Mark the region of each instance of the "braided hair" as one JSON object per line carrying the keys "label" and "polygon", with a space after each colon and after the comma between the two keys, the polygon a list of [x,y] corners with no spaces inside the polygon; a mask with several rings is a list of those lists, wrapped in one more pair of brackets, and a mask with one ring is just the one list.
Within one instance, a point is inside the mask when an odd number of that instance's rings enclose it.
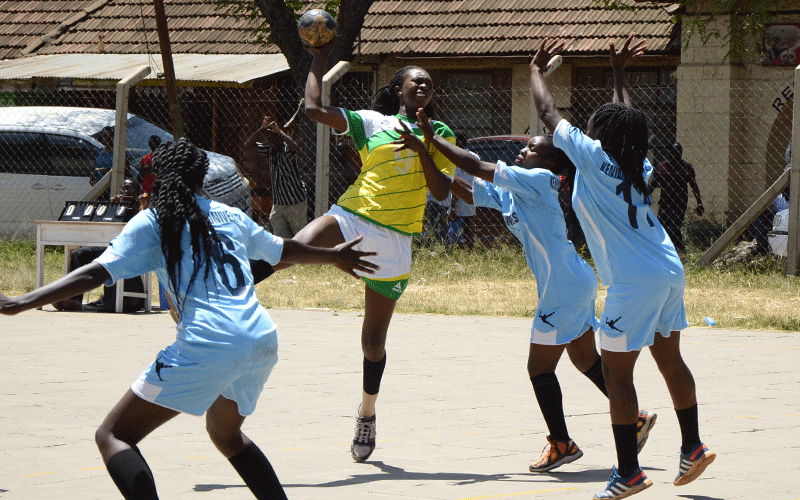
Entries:
{"label": "braided hair", "polygon": [[649,191],[644,179],[644,163],[648,147],[648,128],[646,118],[643,112],[622,103],[608,103],[600,107],[593,115],[593,125],[603,150],[616,161],[625,175],[638,192],[644,195],[646,203],[650,203]]}
{"label": "braided hair", "polygon": [[[164,256],[171,289],[177,293],[180,276],[183,253],[181,242],[184,229],[188,221],[194,265],[187,289],[191,288],[202,267],[204,268],[204,278],[208,278],[211,268],[211,261],[209,257],[221,255],[219,239],[207,216],[198,205],[195,195],[196,190],[202,187],[204,178],[208,170],[209,161],[205,152],[195,146],[184,137],[174,142],[167,142],[158,147],[153,154],[153,169],[157,177],[153,184],[151,207],[155,212],[159,228],[162,252]],[[184,295],[182,303],[187,299]]]}
{"label": "braided hair", "polygon": [[[394,90],[398,87],[402,88],[407,74],[412,70],[423,69],[417,66],[406,66],[395,73],[389,83],[389,84],[378,89],[373,98],[373,104],[372,109],[385,115],[394,115],[398,113],[400,108],[401,99]],[[428,117],[433,117],[434,110],[430,102],[423,108]]]}

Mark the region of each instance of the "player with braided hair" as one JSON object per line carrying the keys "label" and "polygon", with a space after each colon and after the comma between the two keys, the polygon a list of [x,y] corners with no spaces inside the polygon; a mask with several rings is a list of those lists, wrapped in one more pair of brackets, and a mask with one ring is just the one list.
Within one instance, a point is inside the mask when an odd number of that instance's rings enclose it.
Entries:
{"label": "player with braided hair", "polygon": [[266,310],[257,303],[248,259],[262,259],[273,265],[282,260],[297,264],[330,264],[353,276],[370,272],[378,267],[362,259],[374,254],[353,249],[360,237],[330,248],[319,248],[273,236],[239,210],[199,196],[208,166],[207,154],[184,139],[161,145],[155,152],[153,164],[156,175],[150,208],[137,213],[98,259],[43,287],[12,299],[0,293],[0,313],[11,315],[80,293],[107,283],[154,271],[161,283],[168,283],[168,292],[179,312],[177,337],[134,382],[97,430],[95,439],[110,476],[126,499],[147,500],[158,499],[153,475],[137,446],[145,436],[180,413],[206,416],[206,428],[214,445],[230,462],[257,499],[286,499],[285,493],[269,461],[240,429],[246,417],[254,411],[256,402],[277,359],[277,329]]}
{"label": "player with braided hair", "polygon": [[573,204],[584,231],[599,277],[608,290],[599,330],[602,364],[607,391],[618,465],[614,466],[606,488],[595,495],[595,499],[624,498],[648,488],[652,483],[639,466],[636,443],[638,402],[633,381],[634,365],[642,348],[648,346],[668,388],[678,418],[682,439],[679,469],[673,484],[680,486],[695,480],[716,457],[699,438],[696,390],[693,377],[680,353],[680,331],[688,326],[683,299],[685,278],[683,266],[672,243],[650,208],[651,200],[646,186],[653,169],[646,157],[648,132],[645,114],[633,108],[626,84],[624,68],[630,60],[644,53],[645,40],[634,42],[632,33],[618,52],[610,41],[610,60],[614,75],[614,102],[601,106],[589,120],[585,134],[561,117],[542,76],[550,59],[564,48],[563,42],[545,40],[531,62],[531,88],[537,110],[546,127],[554,133],[554,145],[565,152],[577,168],[573,196]]}
{"label": "player with braided hair", "polygon": [[[310,119],[351,136],[361,156],[363,166],[359,176],[325,215],[317,217],[293,237],[308,244],[328,247],[339,244],[357,234],[364,234],[359,249],[380,251],[377,262],[382,267],[379,272],[363,279],[365,283],[365,309],[361,337],[362,351],[364,355],[361,403],[357,410],[354,437],[351,446],[351,457],[358,462],[364,462],[375,448],[376,424],[375,407],[386,362],[386,337],[396,303],[406,287],[410,274],[412,237],[421,233],[427,190],[439,201],[447,198],[456,167],[430,144],[414,150],[401,148],[391,142],[399,137],[398,130],[410,130],[419,135],[416,112],[420,109],[429,109],[433,93],[432,79],[426,71],[418,67],[406,67],[397,72],[388,84],[377,91],[372,109],[355,111],[323,105],[321,97],[322,80],[333,42],[320,47],[306,47],[313,57],[305,91],[305,110]],[[455,135],[443,122],[433,122],[438,134],[455,143]]]}

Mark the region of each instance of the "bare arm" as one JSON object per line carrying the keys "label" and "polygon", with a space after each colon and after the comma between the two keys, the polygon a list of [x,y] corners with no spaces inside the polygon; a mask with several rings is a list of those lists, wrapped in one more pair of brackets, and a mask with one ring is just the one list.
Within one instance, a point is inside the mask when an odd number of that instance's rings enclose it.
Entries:
{"label": "bare arm", "polygon": [[341,131],[346,130],[348,125],[346,119],[338,108],[323,105],[321,95],[322,79],[325,73],[328,57],[335,44],[336,38],[324,46],[318,48],[307,46],[305,48],[313,57],[308,77],[306,83],[304,101],[306,115],[313,120]]}
{"label": "bare arm", "polygon": [[0,294],[0,314],[12,315],[54,302],[72,297],[97,288],[110,278],[108,271],[100,264],[94,262],[85,266],[80,267],[55,281],[35,290],[13,298]]}
{"label": "bare arm", "polygon": [[[702,216],[704,213],[704,207],[702,203],[700,191],[694,173],[693,173],[689,179],[689,185],[695,197],[697,206],[696,207],[696,212],[698,216]],[[690,165],[692,172],[694,172],[693,166]]]}
{"label": "bare arm", "polygon": [[617,52],[613,41],[609,41],[610,55],[610,62],[613,69],[614,77],[614,81],[613,102],[621,102],[630,107],[634,107],[630,97],[625,79],[625,73],[624,69],[631,60],[642,55],[647,47],[646,40],[638,40],[632,46],[630,45],[636,33],[632,33],[625,41],[622,48]]}
{"label": "bare arm", "polygon": [[329,264],[354,277],[359,278],[355,271],[371,274],[380,267],[363,259],[377,252],[363,252],[352,248],[361,241],[362,236],[331,248],[326,248],[311,246],[293,239],[285,239],[281,259],[281,263],[302,264]]}
{"label": "bare arm", "polygon": [[530,64],[531,76],[531,92],[540,118],[549,132],[553,133],[556,127],[562,118],[555,105],[554,98],[545,83],[543,74],[547,69],[547,65],[552,57],[558,54],[564,47],[564,43],[557,39],[551,41],[546,37]]}
{"label": "bare arm", "polygon": [[466,181],[458,177],[455,177],[451,186],[451,191],[454,195],[470,205],[474,205],[474,201],[473,192],[472,186]]}

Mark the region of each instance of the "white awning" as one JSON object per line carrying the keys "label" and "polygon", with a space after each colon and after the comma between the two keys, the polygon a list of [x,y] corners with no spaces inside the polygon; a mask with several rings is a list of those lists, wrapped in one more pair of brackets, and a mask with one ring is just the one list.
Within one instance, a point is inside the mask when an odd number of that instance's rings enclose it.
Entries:
{"label": "white awning", "polygon": [[[118,81],[127,76],[137,68],[148,64],[151,68],[151,72],[147,79],[157,79],[163,71],[161,54],[55,54],[19,58],[0,61],[0,80],[18,80],[36,77],[52,77],[64,79],[90,79]],[[173,54],[173,64],[177,81],[194,81],[227,82],[241,84],[290,69],[283,54],[208,55],[196,54]]]}

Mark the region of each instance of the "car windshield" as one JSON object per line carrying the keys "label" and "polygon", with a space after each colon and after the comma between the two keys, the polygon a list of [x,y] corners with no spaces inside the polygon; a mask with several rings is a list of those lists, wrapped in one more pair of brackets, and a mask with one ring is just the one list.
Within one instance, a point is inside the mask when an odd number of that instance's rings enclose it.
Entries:
{"label": "car windshield", "polygon": [[[129,115],[127,127],[127,143],[126,145],[127,155],[137,163],[145,155],[151,152],[148,145],[150,137],[154,135],[159,137],[162,143],[173,140],[172,134],[135,115]],[[91,136],[101,142],[101,130]]]}

